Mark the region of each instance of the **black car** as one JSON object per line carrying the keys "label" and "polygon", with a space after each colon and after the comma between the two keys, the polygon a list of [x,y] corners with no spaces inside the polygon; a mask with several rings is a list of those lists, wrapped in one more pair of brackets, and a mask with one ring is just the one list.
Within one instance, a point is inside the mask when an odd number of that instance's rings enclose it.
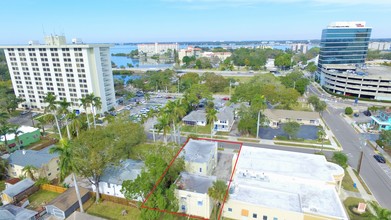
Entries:
{"label": "black car", "polygon": [[386,161],[384,157],[380,155],[376,154],[373,156],[379,163],[386,163]]}
{"label": "black car", "polygon": [[367,110],[363,112],[364,115],[369,117],[370,115],[371,117],[371,112],[368,110]]}

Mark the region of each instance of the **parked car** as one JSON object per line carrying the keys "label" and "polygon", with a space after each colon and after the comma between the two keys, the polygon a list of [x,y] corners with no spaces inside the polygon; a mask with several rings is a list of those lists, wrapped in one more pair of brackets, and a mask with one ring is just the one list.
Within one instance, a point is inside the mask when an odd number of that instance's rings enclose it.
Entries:
{"label": "parked car", "polygon": [[373,157],[380,163],[386,163],[386,162],[385,158],[381,155],[377,154],[376,153]]}
{"label": "parked car", "polygon": [[371,117],[371,112],[368,110],[367,110],[363,112],[364,115],[369,117],[370,115]]}
{"label": "parked car", "polygon": [[358,114],[357,112],[352,115],[355,117],[359,117],[359,112]]}
{"label": "parked car", "polygon": [[231,99],[228,97],[223,97],[222,100],[227,101]]}

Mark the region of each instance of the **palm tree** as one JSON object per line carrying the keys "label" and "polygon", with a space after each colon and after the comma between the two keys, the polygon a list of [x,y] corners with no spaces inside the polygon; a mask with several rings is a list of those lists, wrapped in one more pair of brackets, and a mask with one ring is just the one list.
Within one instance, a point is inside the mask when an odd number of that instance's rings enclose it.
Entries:
{"label": "palm tree", "polygon": [[17,148],[20,150],[20,143],[19,134],[22,134],[23,132],[19,130],[20,126],[16,125],[15,125],[11,127],[10,132],[11,133],[15,134],[14,135],[14,140]]}
{"label": "palm tree", "polygon": [[60,128],[56,114],[57,109],[57,105],[56,99],[58,98],[54,94],[49,92],[44,98],[44,102],[48,104],[45,109],[45,111],[50,111],[53,116],[54,116],[58,131],[61,140],[62,138],[62,136]]}
{"label": "palm tree", "polygon": [[[227,186],[225,182],[221,180],[216,180],[213,184],[208,190],[208,195],[215,201],[216,207],[216,219],[218,218],[218,214],[220,210],[221,205],[224,201],[224,198],[226,194]],[[227,194],[227,196],[226,200],[228,200],[229,194]]]}
{"label": "palm tree", "polygon": [[373,202],[370,202],[370,204],[373,208],[376,216],[371,218],[371,219],[376,220],[390,220],[391,218],[391,210],[390,210],[383,208],[377,204]]}
{"label": "palm tree", "polygon": [[[182,105],[181,104],[181,100],[177,100],[175,101],[171,101],[167,103],[165,111],[166,113],[169,116],[171,123],[172,121],[173,131],[175,135],[176,133],[176,124],[180,121],[183,116],[185,116],[186,112]],[[174,143],[175,142],[177,142],[175,136],[174,134]],[[178,143],[179,141],[179,136],[178,138]],[[180,134],[177,135],[180,136]]]}
{"label": "palm tree", "polygon": [[91,94],[93,110],[93,114],[94,126],[96,129],[96,122],[95,115],[96,117],[96,112],[100,110],[102,106],[102,103],[100,97],[93,96],[93,94]]}
{"label": "palm tree", "polygon": [[322,127],[318,130],[317,134],[319,142],[320,140],[322,145],[321,149],[321,153],[323,150],[323,146],[324,140],[326,136],[326,134],[323,128]]}
{"label": "palm tree", "polygon": [[53,115],[49,114],[45,114],[47,115],[43,115],[37,118],[34,119],[39,122],[35,126],[39,128],[42,129],[42,135],[46,134],[45,133],[45,125],[50,124],[48,123],[53,123],[54,119]]}
{"label": "palm tree", "polygon": [[27,177],[33,180],[34,182],[36,178],[35,179],[34,173],[38,170],[35,166],[31,165],[25,165],[27,166],[23,167],[22,171],[26,177]]}
{"label": "palm tree", "polygon": [[9,123],[6,122],[0,125],[0,133],[4,138],[4,145],[7,150],[8,145],[7,134],[9,134],[12,128],[12,125]]}
{"label": "palm tree", "polygon": [[0,112],[0,124],[3,124],[7,122],[7,121],[10,117],[8,113],[6,112]]}
{"label": "palm tree", "polygon": [[206,118],[207,116],[207,122],[210,124],[211,128],[211,139],[213,135],[213,127],[214,123],[217,119],[217,110],[213,108],[212,108],[208,110],[207,113]]}
{"label": "palm tree", "polygon": [[88,96],[84,96],[86,97],[80,99],[81,104],[79,105],[82,106],[86,113],[87,119],[88,130],[89,128],[90,130],[90,123],[88,113],[88,109],[90,102],[90,100]]}
{"label": "palm tree", "polygon": [[70,113],[69,108],[71,104],[68,102],[67,102],[65,98],[58,102],[59,106],[58,110],[58,114],[64,116],[65,114],[64,120],[65,118],[65,122],[67,133],[68,140],[69,139],[71,139],[71,137],[68,124],[68,120],[67,115]]}
{"label": "palm tree", "polygon": [[167,144],[167,134],[170,130],[170,120],[168,115],[164,113],[163,114],[162,113],[158,119],[158,122],[156,126],[158,128],[158,132],[163,131],[163,139],[165,144]]}
{"label": "palm tree", "polygon": [[71,134],[76,134],[76,138],[79,134],[79,130],[82,128],[83,124],[81,120],[80,121],[81,117],[78,117],[75,112],[70,112],[66,117],[71,121],[70,128]]}
{"label": "palm tree", "polygon": [[79,204],[81,212],[84,212],[83,206],[80,195],[79,189],[77,183],[75,172],[75,167],[73,162],[72,153],[72,146],[68,140],[60,140],[60,143],[52,148],[51,148],[49,152],[52,153],[56,153],[59,155],[60,163],[59,161],[60,175],[60,181],[62,181],[68,173],[72,172],[72,177],[74,181],[75,188]]}

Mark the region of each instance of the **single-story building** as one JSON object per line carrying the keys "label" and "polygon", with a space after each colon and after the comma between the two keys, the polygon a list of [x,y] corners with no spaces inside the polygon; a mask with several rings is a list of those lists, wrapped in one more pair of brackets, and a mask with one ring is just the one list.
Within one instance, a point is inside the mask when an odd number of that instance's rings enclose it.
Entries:
{"label": "single-story building", "polygon": [[17,130],[21,133],[18,134],[19,143],[16,142],[15,138],[15,134],[13,133],[7,134],[4,138],[4,135],[0,136],[0,144],[4,144],[5,142],[5,137],[7,140],[8,150],[11,152],[18,149],[18,147],[28,146],[28,145],[36,142],[40,140],[40,135],[41,137],[40,131],[38,128],[27,126],[22,126]]}
{"label": "single-story building", "polygon": [[[71,215],[72,213],[78,209],[79,209],[79,205],[77,197],[75,188],[73,187],[68,189],[63,193],[61,194],[46,205],[45,208],[48,214],[52,215],[60,219],[64,219]],[[81,199],[83,204],[88,200],[90,199],[91,195],[89,191],[85,188],[79,186],[79,190]]]}
{"label": "single-story building", "polygon": [[273,109],[264,109],[263,113],[267,119],[267,123],[270,127],[274,128],[278,128],[281,123],[287,123],[285,122],[295,121],[301,124],[319,126],[320,124],[320,116],[318,112],[298,111],[289,110]]}
{"label": "single-story building", "polygon": [[379,114],[376,116],[371,116],[371,120],[372,119],[370,123],[373,128],[379,131],[386,130],[391,130],[391,109],[387,109],[384,111],[379,111]]}
{"label": "single-story building", "polygon": [[203,110],[197,110],[191,112],[187,115],[184,118],[183,116],[182,122],[187,125],[190,125],[195,126],[193,125],[202,126],[206,126],[207,122],[206,116],[206,112]]}
{"label": "single-story building", "polygon": [[[106,169],[100,179],[99,186],[99,192],[103,194],[124,198],[126,198],[121,191],[123,181],[128,180],[133,180],[137,178],[141,173],[144,166],[144,162],[142,161],[128,159],[123,161],[117,166],[111,166]],[[96,192],[95,184],[92,184],[92,189]]]}
{"label": "single-story building", "polygon": [[35,217],[38,213],[38,212],[20,207],[12,204],[6,204],[8,205],[1,206],[0,209],[0,219],[3,220],[34,220],[37,218]]}
{"label": "single-story building", "polygon": [[234,108],[232,107],[225,107],[221,109],[220,109],[218,113],[216,115],[217,119],[214,123],[214,131],[218,131],[229,132],[231,129],[234,123]]}
{"label": "single-story building", "polygon": [[185,170],[190,173],[204,176],[211,175],[213,170],[217,164],[217,142],[208,141],[204,140],[196,140],[190,139],[187,143],[183,149],[181,153],[184,157],[185,165]]}
{"label": "single-story building", "polygon": [[11,153],[7,160],[9,164],[8,167],[8,175],[11,177],[18,177],[24,175],[23,167],[30,165],[38,169],[34,173],[34,177],[38,178],[41,177],[47,177],[50,181],[58,177],[59,171],[59,157],[57,153],[52,154],[47,151],[51,148],[50,147],[38,151],[32,150],[16,150],[15,152]]}
{"label": "single-story building", "polygon": [[18,202],[25,197],[27,197],[33,193],[34,192],[38,190],[38,187],[34,185],[35,182],[28,178],[25,179],[15,184],[8,187],[2,192],[1,196],[3,204],[7,204],[11,203]]}
{"label": "single-story building", "polygon": [[179,212],[185,213],[189,215],[193,215],[198,216],[205,218],[209,218],[212,212],[213,206],[213,202],[208,195],[208,190],[213,184],[216,180],[216,176],[203,176],[195,174],[191,174],[186,172],[181,172],[178,178],[175,183],[177,187],[176,191],[175,189],[176,196],[179,202]]}

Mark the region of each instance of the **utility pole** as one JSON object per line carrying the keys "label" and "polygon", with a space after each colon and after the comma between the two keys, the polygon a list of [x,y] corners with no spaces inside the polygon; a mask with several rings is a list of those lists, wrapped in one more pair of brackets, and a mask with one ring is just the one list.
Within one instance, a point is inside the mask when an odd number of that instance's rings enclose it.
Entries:
{"label": "utility pole", "polygon": [[262,110],[261,108],[258,113],[257,128],[257,132],[256,137],[258,140],[259,136],[259,128],[260,118],[260,114]]}
{"label": "utility pole", "polygon": [[361,153],[360,151],[360,158],[359,158],[357,170],[358,174],[360,174],[361,167],[363,158],[363,147],[365,147],[367,143],[366,140],[366,135],[364,134],[363,133],[361,137],[360,135],[360,143],[361,141],[360,149]]}
{"label": "utility pole", "polygon": [[357,171],[359,175],[360,173],[361,168],[363,157],[363,151],[361,148],[360,158],[359,159]]}

